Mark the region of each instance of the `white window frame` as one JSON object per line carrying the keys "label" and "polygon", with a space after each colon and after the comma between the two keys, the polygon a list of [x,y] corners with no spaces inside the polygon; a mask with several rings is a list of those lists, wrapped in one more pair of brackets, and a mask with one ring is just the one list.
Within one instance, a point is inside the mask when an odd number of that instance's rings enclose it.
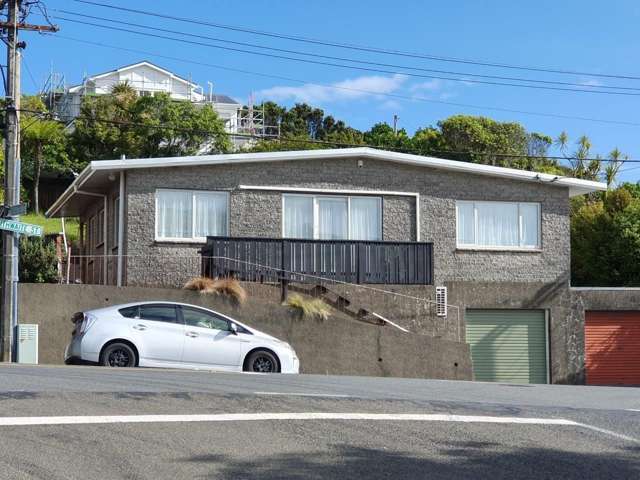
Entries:
{"label": "white window frame", "polygon": [[[542,223],[541,204],[538,202],[520,202],[498,201],[488,201],[480,200],[476,201],[462,200],[456,200],[455,207],[456,248],[460,250],[519,251],[541,251],[542,247]],[[515,246],[484,245],[475,243],[473,244],[463,244],[459,243],[458,221],[459,213],[459,205],[464,204],[468,205],[470,204],[474,206],[474,238],[478,239],[478,218],[476,204],[487,204],[485,203],[511,205],[517,205],[518,211],[518,233],[519,245]],[[538,227],[537,231],[538,235],[536,246],[524,246],[522,238],[522,216],[520,210],[522,205],[535,205],[537,209],[537,215]]]}
{"label": "white window frame", "polygon": [[155,190],[155,211],[154,238],[156,242],[187,243],[206,243],[206,237],[198,237],[194,236],[188,237],[160,237],[158,234],[158,194],[161,192],[178,192],[191,194],[192,212],[192,236],[195,231],[196,217],[196,207],[195,200],[197,194],[220,194],[225,196],[226,210],[226,235],[229,235],[230,221],[230,195],[228,191],[202,190],[180,189],[160,188]]}
{"label": "white window frame", "polygon": [[319,211],[318,200],[325,199],[332,199],[347,200],[347,214],[348,238],[340,240],[352,240],[351,210],[351,200],[354,198],[365,198],[377,200],[378,206],[378,217],[380,228],[380,239],[369,241],[383,241],[383,210],[382,197],[371,195],[344,195],[322,194],[308,194],[286,193],[282,195],[282,202],[281,206],[282,216],[281,234],[282,238],[292,238],[285,236],[285,203],[286,197],[300,197],[312,199],[313,223],[313,235],[312,239],[319,240]]}
{"label": "white window frame", "polygon": [[105,211],[104,209],[100,209],[97,214],[93,217],[95,220],[95,242],[94,247],[101,247],[104,243],[105,239],[104,224],[104,219]]}

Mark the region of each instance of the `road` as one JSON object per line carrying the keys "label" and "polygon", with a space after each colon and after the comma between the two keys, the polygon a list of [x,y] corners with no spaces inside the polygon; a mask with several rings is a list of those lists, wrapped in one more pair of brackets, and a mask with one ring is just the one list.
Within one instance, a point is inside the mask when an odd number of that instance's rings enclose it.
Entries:
{"label": "road", "polygon": [[537,386],[427,380],[299,375],[258,375],[147,369],[117,370],[93,367],[24,366],[0,364],[0,479],[277,479],[409,479],[502,478],[535,479],[636,479],[640,478],[640,390],[632,388],[605,388],[566,386]]}

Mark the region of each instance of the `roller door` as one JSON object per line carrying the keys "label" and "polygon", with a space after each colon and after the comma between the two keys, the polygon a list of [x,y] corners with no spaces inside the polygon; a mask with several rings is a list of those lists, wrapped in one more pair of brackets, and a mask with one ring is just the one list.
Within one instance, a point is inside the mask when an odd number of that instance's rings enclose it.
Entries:
{"label": "roller door", "polygon": [[541,310],[466,310],[466,340],[470,345],[475,379],[479,381],[518,383],[548,383],[547,342],[545,312]]}
{"label": "roller door", "polygon": [[640,385],[640,311],[587,311],[585,315],[585,349],[586,383],[592,385]]}

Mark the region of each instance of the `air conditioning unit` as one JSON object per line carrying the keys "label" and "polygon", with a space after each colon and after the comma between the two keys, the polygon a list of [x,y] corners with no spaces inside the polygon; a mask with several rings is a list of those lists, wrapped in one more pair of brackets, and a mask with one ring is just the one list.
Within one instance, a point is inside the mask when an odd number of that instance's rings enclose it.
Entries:
{"label": "air conditioning unit", "polygon": [[436,288],[436,316],[441,317],[447,317],[447,287],[440,286]]}
{"label": "air conditioning unit", "polygon": [[17,348],[17,362],[27,364],[38,364],[38,324],[19,324],[17,328],[17,337],[18,341]]}

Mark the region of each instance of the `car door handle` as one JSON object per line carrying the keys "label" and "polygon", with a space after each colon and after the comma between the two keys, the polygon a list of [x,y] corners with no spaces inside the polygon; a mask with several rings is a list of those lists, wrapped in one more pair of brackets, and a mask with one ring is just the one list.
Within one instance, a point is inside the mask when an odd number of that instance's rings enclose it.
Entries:
{"label": "car door handle", "polygon": [[192,338],[195,338],[199,336],[199,334],[195,332],[191,331],[187,332],[186,331],[186,335]]}
{"label": "car door handle", "polygon": [[147,326],[143,324],[137,324],[132,327],[135,329],[141,331],[143,331],[147,329]]}

